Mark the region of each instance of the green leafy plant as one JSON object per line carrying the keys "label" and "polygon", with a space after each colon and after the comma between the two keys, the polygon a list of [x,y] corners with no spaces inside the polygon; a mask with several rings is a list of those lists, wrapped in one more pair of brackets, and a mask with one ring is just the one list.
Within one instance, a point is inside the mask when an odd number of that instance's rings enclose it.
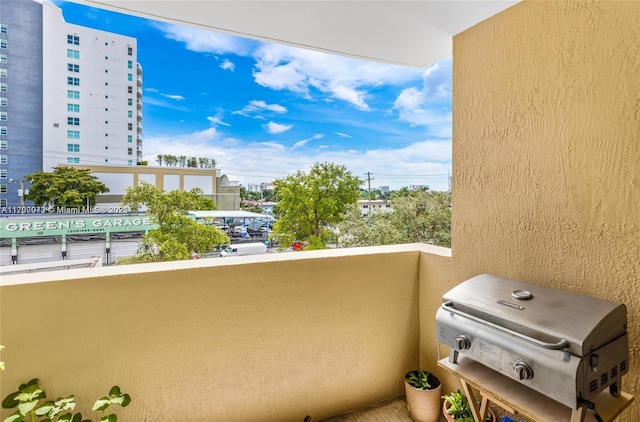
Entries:
{"label": "green leafy plant", "polygon": [[437,388],[440,384],[439,379],[429,372],[425,371],[421,369],[417,369],[409,372],[405,375],[406,382],[415,388],[419,390],[429,390]]}
{"label": "green leafy plant", "polygon": [[[72,413],[76,406],[74,395],[59,398],[54,401],[46,401],[46,394],[39,384],[39,379],[33,379],[19,387],[18,391],[10,394],[2,401],[2,407],[6,409],[18,408],[3,421],[5,422],[92,422],[92,419],[84,419],[81,413]],[[115,404],[125,408],[131,401],[130,396],[121,392],[119,386],[113,386],[108,395],[97,400],[91,410],[101,412],[99,422],[117,422],[117,415],[107,413],[108,409]]]}
{"label": "green leafy plant", "polygon": [[[466,395],[459,390],[457,390],[441,397],[448,403],[447,412],[456,422],[474,422],[472,411]],[[487,422],[491,422],[493,420],[490,413],[487,413],[486,420]]]}

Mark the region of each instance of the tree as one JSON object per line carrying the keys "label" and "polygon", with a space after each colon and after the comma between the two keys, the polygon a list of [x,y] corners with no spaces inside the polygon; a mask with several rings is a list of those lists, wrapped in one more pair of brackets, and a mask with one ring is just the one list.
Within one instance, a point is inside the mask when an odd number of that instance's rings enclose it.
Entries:
{"label": "tree", "polygon": [[356,203],[360,196],[359,187],[363,182],[360,178],[354,176],[343,166],[330,163],[315,163],[308,174],[301,171],[274,182],[274,192],[278,199],[278,206],[275,212],[277,220],[273,227],[270,238],[276,238],[283,248],[294,242],[303,242],[309,244],[304,249],[318,249],[326,247],[326,243],[332,235],[328,227],[339,223],[343,218],[348,206]]}
{"label": "tree", "polygon": [[340,244],[345,247],[373,246],[405,243],[400,230],[394,226],[389,214],[380,212],[374,213],[364,219],[359,206],[350,206],[344,219],[338,226]]}
{"label": "tree", "polygon": [[86,169],[79,169],[74,167],[58,166],[51,172],[46,172],[38,171],[24,177],[30,184],[29,192],[24,198],[32,201],[36,204],[54,207],[67,207],[76,208],[86,206],[95,206],[95,196],[101,193],[110,192],[105,184],[99,181],[97,177],[90,174],[90,170]]}
{"label": "tree", "polygon": [[400,230],[406,243],[415,242],[422,242],[447,247],[451,247],[451,194],[447,192],[432,192],[425,190],[419,190],[403,197],[397,196],[393,197],[391,204],[394,211],[390,215],[393,225]]}
{"label": "tree", "polygon": [[198,188],[183,192],[175,190],[168,192],[163,191],[148,183],[142,181],[139,186],[128,188],[122,200],[123,206],[128,206],[134,210],[138,210],[142,204],[145,204],[152,223],[157,225],[156,229],[150,231],[144,238],[140,248],[135,256],[118,261],[118,263],[137,263],[166,261],[190,259],[192,253],[202,253],[213,250],[217,246],[230,244],[229,237],[216,227],[200,224],[186,215],[189,210],[208,210],[215,209],[215,203],[210,199],[204,198],[202,190]]}
{"label": "tree", "polygon": [[393,211],[389,213],[380,212],[374,213],[363,219],[359,208],[350,209],[345,219],[338,227],[340,234],[340,243],[347,247],[395,244],[420,242],[447,247],[451,247],[451,198],[449,193],[437,192],[430,192],[426,190],[411,191],[407,190],[394,193],[391,203]]}

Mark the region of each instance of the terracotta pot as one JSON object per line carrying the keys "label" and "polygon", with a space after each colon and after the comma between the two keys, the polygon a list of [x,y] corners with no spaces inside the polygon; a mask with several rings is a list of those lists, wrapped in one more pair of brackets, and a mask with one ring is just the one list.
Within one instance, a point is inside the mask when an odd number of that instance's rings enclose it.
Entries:
{"label": "terracotta pot", "polygon": [[[445,417],[448,422],[455,422],[455,419],[449,414],[447,410],[449,406],[449,402],[445,400],[442,407],[442,411]],[[496,416],[492,409],[487,407],[487,411],[491,418],[491,422],[497,422]]]}
{"label": "terracotta pot", "polygon": [[405,387],[406,399],[410,418],[416,422],[437,422],[440,416],[441,390],[441,385],[431,390],[419,390],[409,384],[405,380]]}

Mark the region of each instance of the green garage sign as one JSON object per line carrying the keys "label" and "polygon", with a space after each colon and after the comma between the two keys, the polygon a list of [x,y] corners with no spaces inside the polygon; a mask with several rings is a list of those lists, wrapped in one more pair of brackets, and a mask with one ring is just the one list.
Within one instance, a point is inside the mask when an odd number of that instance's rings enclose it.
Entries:
{"label": "green garage sign", "polygon": [[74,235],[96,233],[111,233],[133,231],[149,231],[157,226],[151,224],[149,216],[142,215],[140,216],[88,217],[81,217],[75,216],[51,218],[17,218],[9,217],[0,219],[0,239],[49,236]]}

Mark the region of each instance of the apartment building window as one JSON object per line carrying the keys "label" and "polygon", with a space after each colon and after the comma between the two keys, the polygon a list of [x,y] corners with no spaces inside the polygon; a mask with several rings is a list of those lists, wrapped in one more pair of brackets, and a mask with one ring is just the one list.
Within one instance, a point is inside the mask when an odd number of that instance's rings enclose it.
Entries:
{"label": "apartment building window", "polygon": [[74,104],[68,103],[67,106],[67,111],[70,112],[79,112],[80,110],[80,105],[78,104]]}
{"label": "apartment building window", "polygon": [[67,124],[70,125],[79,126],[80,124],[80,118],[74,117],[68,117],[67,120]]}
{"label": "apartment building window", "polygon": [[8,145],[8,141],[6,140],[0,140],[0,150],[5,149],[7,149]]}
{"label": "apartment building window", "polygon": [[131,93],[129,94],[133,93],[133,88],[132,86],[128,86],[128,93]]}
{"label": "apartment building window", "polygon": [[0,184],[0,194],[6,194],[8,189],[7,188],[7,184]]}
{"label": "apartment building window", "polygon": [[79,45],[80,43],[79,36],[75,35],[69,35],[71,34],[67,35],[67,43],[70,44],[75,45]]}
{"label": "apartment building window", "polygon": [[80,158],[78,157],[67,157],[67,163],[72,164],[79,164],[80,162]]}
{"label": "apartment building window", "polygon": [[0,92],[7,92],[7,83],[0,83]]}
{"label": "apartment building window", "polygon": [[67,130],[67,138],[70,139],[80,139],[80,131]]}
{"label": "apartment building window", "polygon": [[67,69],[69,72],[73,72],[77,73],[80,71],[79,66],[78,64],[74,64],[68,63],[67,65]]}
{"label": "apartment building window", "polygon": [[132,104],[133,102],[134,101],[130,98],[128,98],[128,105],[130,106],[134,105]]}
{"label": "apartment building window", "polygon": [[8,116],[7,112],[2,111],[1,113],[0,111],[0,121],[7,121],[8,117]]}
{"label": "apartment building window", "polygon": [[133,75],[129,73],[127,77],[128,81],[133,81]]}
{"label": "apartment building window", "polygon": [[7,169],[0,169],[0,179],[6,179],[7,177]]}
{"label": "apartment building window", "polygon": [[0,77],[6,78],[7,76],[7,69],[1,68],[0,69]]}
{"label": "apartment building window", "polygon": [[70,99],[80,99],[80,92],[78,91],[72,90],[68,90],[67,93],[67,97]]}
{"label": "apartment building window", "polygon": [[67,80],[67,84],[69,85],[78,86],[80,85],[80,81],[79,78],[72,77],[68,77]]}
{"label": "apartment building window", "polygon": [[133,130],[133,125],[132,123],[128,123],[128,130]]}
{"label": "apartment building window", "polygon": [[132,118],[133,116],[132,115],[132,111],[128,111],[128,118]]}
{"label": "apartment building window", "polygon": [[128,148],[128,155],[133,155],[133,150],[132,148]]}
{"label": "apartment building window", "polygon": [[7,97],[0,97],[0,106],[3,107],[7,107],[8,105],[8,101]]}
{"label": "apartment building window", "polygon": [[128,135],[128,143],[132,143],[132,135]]}
{"label": "apartment building window", "polygon": [[78,50],[71,49],[67,49],[67,58],[75,59],[79,59],[80,53],[80,51]]}
{"label": "apartment building window", "polygon": [[8,156],[6,155],[0,155],[0,164],[7,164],[8,162]]}
{"label": "apartment building window", "polygon": [[7,55],[3,54],[0,54],[0,63],[5,64],[7,63]]}
{"label": "apartment building window", "polygon": [[6,207],[8,203],[7,200],[8,199],[2,198],[0,200],[0,207]]}
{"label": "apartment building window", "polygon": [[7,47],[7,40],[5,39],[0,39],[0,48],[6,49]]}
{"label": "apartment building window", "polygon": [[132,61],[128,61],[127,64],[128,69],[132,69],[133,67],[133,63]]}
{"label": "apartment building window", "polygon": [[7,135],[7,126],[0,126],[0,135]]}
{"label": "apartment building window", "polygon": [[67,146],[68,152],[72,152],[79,153],[80,151],[80,145],[78,144],[67,144]]}
{"label": "apartment building window", "polygon": [[0,23],[0,33],[7,33],[7,24]]}
{"label": "apartment building window", "polygon": [[131,56],[132,56],[132,47],[128,47],[128,55]]}

